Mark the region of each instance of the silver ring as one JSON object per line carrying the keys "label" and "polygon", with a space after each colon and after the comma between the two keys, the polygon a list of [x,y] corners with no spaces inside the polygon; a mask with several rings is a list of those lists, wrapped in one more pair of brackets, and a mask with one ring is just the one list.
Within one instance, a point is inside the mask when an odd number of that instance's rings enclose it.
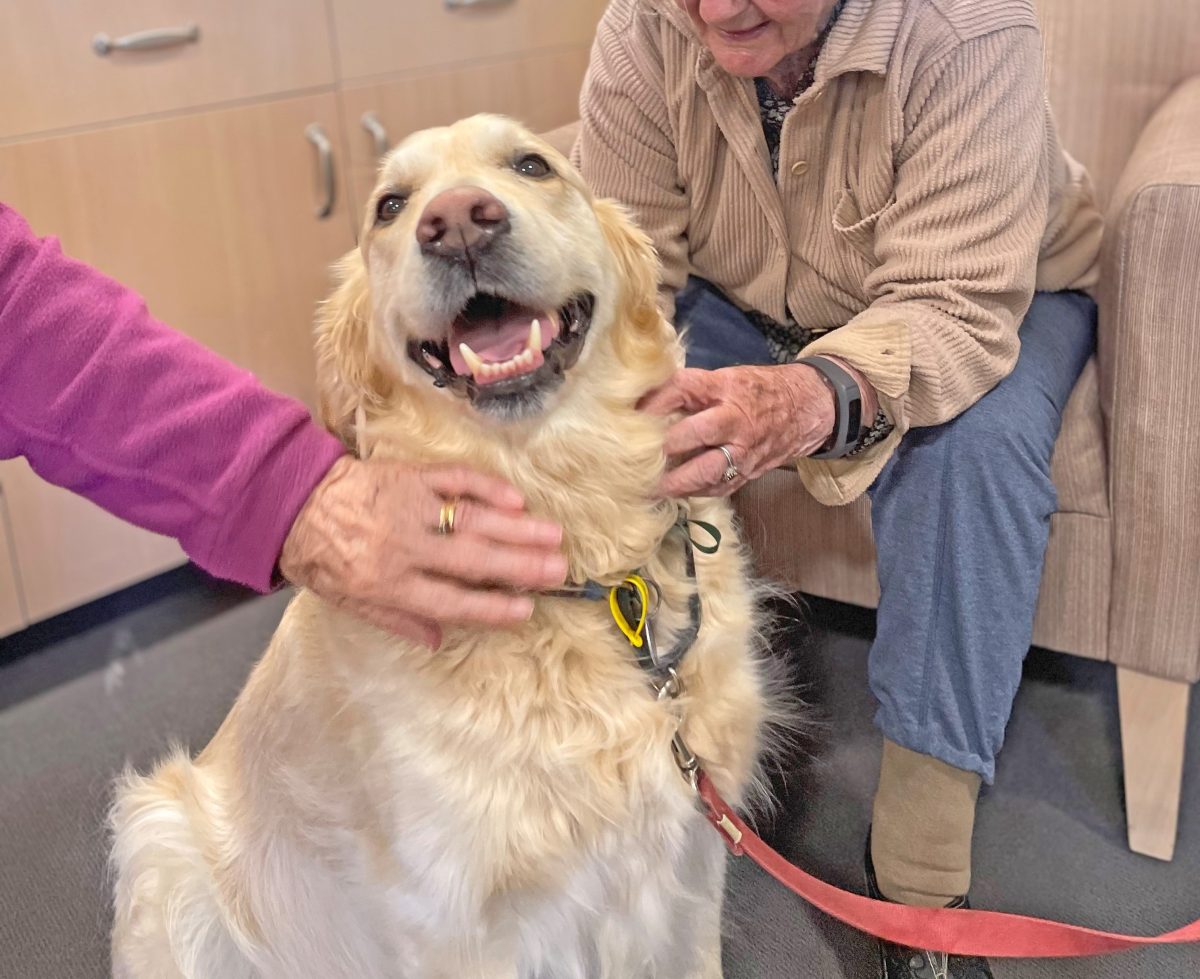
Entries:
{"label": "silver ring", "polygon": [[727,465],[722,477],[723,481],[727,482],[731,482],[741,475],[727,445],[721,445],[716,448],[724,455]]}

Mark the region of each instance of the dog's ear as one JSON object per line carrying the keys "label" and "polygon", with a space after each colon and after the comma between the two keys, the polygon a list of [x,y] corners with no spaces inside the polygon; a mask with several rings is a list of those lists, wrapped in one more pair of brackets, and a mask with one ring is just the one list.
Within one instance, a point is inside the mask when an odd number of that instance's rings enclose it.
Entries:
{"label": "dog's ear", "polygon": [[601,199],[594,202],[594,210],[603,234],[618,265],[621,295],[619,300],[622,313],[616,326],[614,341],[618,355],[627,364],[645,363],[662,355],[664,331],[670,331],[657,306],[657,292],[660,267],[657,255],[648,236],[636,226],[623,207],[614,201]]}
{"label": "dog's ear", "polygon": [[332,294],[319,307],[316,320],[316,348],[319,413],[322,423],[351,448],[355,443],[354,427],[358,407],[378,406],[388,401],[393,383],[380,367],[384,362],[374,349],[370,292],[366,270],[360,253],[356,250],[344,256],[334,267],[336,286]]}

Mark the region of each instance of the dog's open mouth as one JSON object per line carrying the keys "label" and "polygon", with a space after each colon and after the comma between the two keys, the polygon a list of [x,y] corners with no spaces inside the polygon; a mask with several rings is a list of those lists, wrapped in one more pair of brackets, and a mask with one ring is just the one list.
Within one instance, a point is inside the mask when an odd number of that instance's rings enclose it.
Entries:
{"label": "dog's open mouth", "polygon": [[556,310],[539,310],[491,293],[475,293],[449,327],[444,340],[411,340],[406,351],[411,359],[433,377],[435,383],[469,398],[476,407],[514,416],[525,414],[540,403],[540,397],[556,386],[579,358],[591,322],[595,297],[581,293]]}

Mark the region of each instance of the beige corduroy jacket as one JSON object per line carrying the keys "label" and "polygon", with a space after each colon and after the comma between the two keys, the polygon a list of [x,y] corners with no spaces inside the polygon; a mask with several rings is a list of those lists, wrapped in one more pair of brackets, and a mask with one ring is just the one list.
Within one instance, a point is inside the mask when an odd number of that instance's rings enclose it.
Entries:
{"label": "beige corduroy jacket", "polygon": [[822,503],[847,503],[866,490],[909,427],[940,424],[962,412],[1010,372],[1018,354],[1018,328],[1035,291],[1092,288],[1102,224],[1086,173],[1061,148],[1044,92],[1041,43],[1032,0],[848,0],[820,52],[812,87],[799,96],[782,129],[778,180],[773,178],[752,81],[731,77],[717,66],[673,0],[613,0],[599,27],[583,91],[576,161],[596,193],[626,202],[651,236],[663,261],[663,306],[667,313],[690,271],[715,283],[736,303],[783,321],[788,310],[804,327],[833,329],[803,351],[842,357],[869,378],[897,429],[886,440],[852,459],[797,464],[807,487]]}

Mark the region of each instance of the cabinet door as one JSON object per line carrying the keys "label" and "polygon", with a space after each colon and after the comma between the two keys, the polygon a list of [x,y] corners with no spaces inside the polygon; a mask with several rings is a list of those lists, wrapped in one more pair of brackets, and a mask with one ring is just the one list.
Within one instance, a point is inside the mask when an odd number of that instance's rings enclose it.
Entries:
{"label": "cabinet door", "polygon": [[315,304],[328,292],[328,265],[352,245],[347,206],[340,199],[329,216],[319,220],[314,212],[322,198],[316,150],[305,137],[306,126],[317,122],[335,145],[339,128],[334,95],[327,94],[0,146],[0,184],[5,200],[23,214],[39,234],[59,236],[67,253],[92,264],[141,292],[156,316],[259,375],[268,386],[310,401],[313,392],[312,321]]}
{"label": "cabinet door", "polygon": [[[0,93],[0,138],[272,94],[313,88],[333,82],[332,52],[324,0],[95,0],[5,0],[0,5]],[[118,39],[153,31],[150,43],[167,44],[98,54],[93,45],[98,34]]]}
{"label": "cabinet door", "polygon": [[15,573],[15,559],[9,535],[2,475],[0,475],[0,637],[19,630],[26,623],[19,583]]}
{"label": "cabinet door", "polygon": [[383,126],[392,147],[415,130],[446,124],[481,111],[511,115],[536,132],[545,132],[578,118],[578,95],[588,61],[589,45],[578,46],[523,56],[502,61],[425,73],[415,77],[344,89],[341,95],[349,142],[349,171],[352,193],[356,203],[356,221],[362,217],[362,205],[373,186],[378,162],[374,138],[362,126],[363,113],[373,112]]}
{"label": "cabinet door", "polygon": [[[154,315],[256,373],[269,386],[311,402],[314,389],[311,326],[314,306],[329,290],[328,265],[353,243],[345,204],[340,200],[326,220],[313,213],[321,197],[315,151],[304,135],[308,124],[319,123],[334,143],[339,130],[334,96],[330,94],[170,119],[0,147],[0,185],[8,202],[24,214],[39,233],[61,236],[65,250],[143,292]],[[40,483],[23,463],[3,469],[15,550],[30,619],[41,618],[158,571],[182,559],[175,545],[123,524],[90,504]]]}
{"label": "cabinet door", "polygon": [[11,518],[12,546],[29,622],[38,621],[185,562],[184,555],[174,541],[125,524],[74,494],[42,482],[23,460],[0,462],[0,475]]}
{"label": "cabinet door", "polygon": [[551,48],[590,44],[607,0],[400,0],[332,0],[341,78],[350,79],[499,58]]}

